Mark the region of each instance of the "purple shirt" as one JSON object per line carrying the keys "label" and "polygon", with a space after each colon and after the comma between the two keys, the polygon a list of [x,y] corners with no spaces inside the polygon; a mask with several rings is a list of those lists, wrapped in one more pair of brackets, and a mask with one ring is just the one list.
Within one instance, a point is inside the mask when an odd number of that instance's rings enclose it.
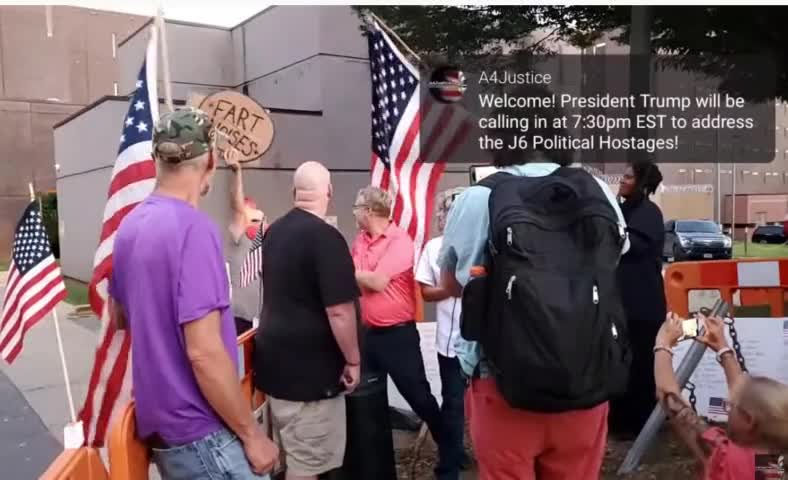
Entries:
{"label": "purple shirt", "polygon": [[238,353],[234,323],[230,309],[229,286],[218,229],[210,218],[184,201],[154,194],[137,206],[122,222],[116,235],[113,254],[113,270],[109,284],[109,293],[124,309],[131,338],[133,390],[135,400],[138,433],[141,439],[157,432],[167,443],[178,445],[192,442],[218,430],[223,423],[200,391],[187,354],[182,326],[219,309],[222,315],[221,336],[230,357],[237,365]]}

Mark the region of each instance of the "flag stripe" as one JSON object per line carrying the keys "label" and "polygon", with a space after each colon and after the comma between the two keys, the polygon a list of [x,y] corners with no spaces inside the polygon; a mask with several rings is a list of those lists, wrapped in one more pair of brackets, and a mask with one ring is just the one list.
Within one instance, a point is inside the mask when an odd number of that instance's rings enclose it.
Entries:
{"label": "flag stripe", "polygon": [[4,326],[0,332],[0,350],[2,350],[12,327],[11,320],[14,316],[20,303],[24,304],[27,300],[39,290],[44,279],[50,280],[51,275],[59,275],[59,269],[53,258],[52,260],[43,262],[33,270],[29,271],[27,277],[19,280],[17,288],[10,290],[10,294],[5,298],[3,311],[4,313],[0,322]]}
{"label": "flag stripe", "polygon": [[97,442],[104,443],[107,429],[113,413],[116,409],[118,398],[127,375],[127,370],[130,354],[130,343],[131,339],[129,335],[122,335],[120,342],[121,344],[119,351],[116,357],[107,381],[102,403],[97,418],[95,437]]}
{"label": "flag stripe", "polygon": [[24,317],[25,312],[29,310],[32,305],[54,288],[58,286],[58,283],[62,284],[59,270],[55,264],[53,269],[48,273],[35,280],[26,283],[23,287],[23,292],[6,312],[3,320],[4,328],[0,340],[0,351],[4,351],[9,343],[15,342],[19,340],[19,335],[20,319]]}
{"label": "flag stripe", "polygon": [[157,67],[157,29],[153,25],[145,56],[137,81],[137,88],[130,99],[127,115],[124,120],[123,132],[108,191],[99,243],[94,258],[94,270],[89,287],[89,300],[93,311],[102,320],[102,330],[88,387],[88,392],[80,416],[85,428],[85,435],[88,445],[95,447],[103,446],[109,424],[123,404],[121,400],[127,398],[130,387],[130,376],[128,367],[130,338],[125,331],[116,331],[106,307],[108,281],[112,268],[112,253],[116,232],[125,216],[149,195],[155,186],[155,163],[152,158],[152,131],[158,118]]}
{"label": "flag stripe", "polygon": [[36,297],[26,304],[21,311],[20,317],[21,321],[17,325],[21,326],[12,342],[5,346],[1,354],[11,364],[21,351],[25,334],[39,321],[55,308],[55,306],[67,297],[67,292],[61,276],[59,276],[48,285],[49,290],[39,292]]}
{"label": "flag stripe", "polygon": [[128,185],[136,182],[136,179],[143,178],[155,178],[156,172],[155,162],[151,159],[147,159],[133,164],[119,172],[112,180],[109,189],[110,198],[117,194]]}

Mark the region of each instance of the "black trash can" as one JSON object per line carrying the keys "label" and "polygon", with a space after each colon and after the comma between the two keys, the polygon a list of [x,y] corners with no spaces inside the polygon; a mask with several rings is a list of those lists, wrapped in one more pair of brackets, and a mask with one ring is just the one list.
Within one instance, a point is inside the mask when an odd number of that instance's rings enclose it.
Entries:
{"label": "black trash can", "polygon": [[346,396],[347,416],[347,443],[343,467],[322,477],[326,480],[397,480],[391,425],[390,421],[387,388],[387,375],[373,373],[364,373],[356,390],[351,394]]}

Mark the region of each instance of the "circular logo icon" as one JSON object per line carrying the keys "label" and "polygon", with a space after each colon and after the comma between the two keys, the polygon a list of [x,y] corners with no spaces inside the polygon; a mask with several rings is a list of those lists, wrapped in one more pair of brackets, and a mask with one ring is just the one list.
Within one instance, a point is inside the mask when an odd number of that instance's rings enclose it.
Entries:
{"label": "circular logo icon", "polygon": [[438,100],[445,103],[454,103],[461,100],[467,88],[465,75],[457,66],[445,66],[434,71],[430,79],[429,89],[432,95]]}

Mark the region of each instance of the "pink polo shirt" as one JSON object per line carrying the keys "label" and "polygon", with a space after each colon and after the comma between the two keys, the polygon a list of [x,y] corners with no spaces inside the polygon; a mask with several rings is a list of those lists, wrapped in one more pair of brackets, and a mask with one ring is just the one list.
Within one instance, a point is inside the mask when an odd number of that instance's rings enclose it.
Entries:
{"label": "pink polo shirt", "polygon": [[703,480],[755,480],[755,451],[749,448],[742,447],[732,442],[721,428],[713,427],[703,433],[702,438],[712,447],[712,451],[706,464],[703,475]]}
{"label": "pink polo shirt", "polygon": [[353,241],[351,251],[356,270],[383,273],[391,279],[383,292],[376,292],[363,288],[360,302],[362,319],[368,326],[384,327],[414,320],[416,309],[415,301],[414,262],[414,244],[406,232],[395,225],[391,223],[384,233],[374,238],[367,232],[360,232]]}

